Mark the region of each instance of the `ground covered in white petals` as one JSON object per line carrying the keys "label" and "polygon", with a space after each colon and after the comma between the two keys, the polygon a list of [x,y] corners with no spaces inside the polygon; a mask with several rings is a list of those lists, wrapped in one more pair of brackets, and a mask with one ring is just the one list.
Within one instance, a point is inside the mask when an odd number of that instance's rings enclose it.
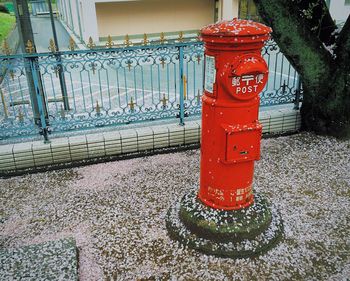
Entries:
{"label": "ground covered in white petals", "polygon": [[76,239],[79,250],[79,272],[81,280],[169,280],[346,280],[350,275],[350,142],[304,133],[296,135],[262,140],[262,159],[256,164],[254,189],[268,196],[280,210],[284,221],[285,238],[278,246],[266,254],[255,259],[245,259],[233,260],[204,255],[183,247],[168,237],[164,219],[170,204],[192,189],[196,189],[199,178],[199,150],[148,157],[17,177],[0,180],[0,248],[11,248],[71,236]]}

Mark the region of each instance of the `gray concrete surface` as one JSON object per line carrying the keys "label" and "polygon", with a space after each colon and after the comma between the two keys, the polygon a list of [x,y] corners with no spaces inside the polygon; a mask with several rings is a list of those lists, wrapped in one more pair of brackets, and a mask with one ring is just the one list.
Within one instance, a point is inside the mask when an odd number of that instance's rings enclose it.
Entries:
{"label": "gray concrete surface", "polygon": [[47,241],[42,243],[13,248],[0,249],[0,280],[20,280],[24,281],[35,280],[67,280],[71,281],[78,280],[78,257],[76,245],[74,239],[70,238],[67,238],[54,241]]}
{"label": "gray concrete surface", "polygon": [[350,273],[349,215],[350,211],[350,142],[306,133],[285,137],[262,139],[261,160],[255,164],[254,192],[263,193],[278,207],[284,220],[285,238],[278,246],[266,254],[255,259],[243,259],[233,260],[204,255],[182,246],[169,238],[164,221],[169,206],[190,191],[198,189],[200,150],[195,150],[106,163],[71,169],[27,175],[0,180],[0,206],[3,211],[0,215],[5,220],[0,227],[0,247],[8,248],[71,236],[75,238],[79,252],[79,280],[219,280],[241,280],[246,281],[259,280],[348,280]]}
{"label": "gray concrete surface", "polygon": [[[49,16],[32,16],[31,19],[35,42],[38,52],[48,52],[49,43],[50,39],[53,39],[51,23]],[[68,50],[69,42],[70,37],[65,28],[64,28],[59,20],[55,19],[55,23],[58,40],[60,50]]]}

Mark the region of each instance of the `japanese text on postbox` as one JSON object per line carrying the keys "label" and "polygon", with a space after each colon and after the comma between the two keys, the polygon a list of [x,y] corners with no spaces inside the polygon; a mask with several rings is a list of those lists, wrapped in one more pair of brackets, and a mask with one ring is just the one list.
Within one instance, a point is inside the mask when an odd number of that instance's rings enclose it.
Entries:
{"label": "japanese text on postbox", "polygon": [[215,57],[206,55],[205,58],[205,78],[204,89],[208,92],[213,93],[213,86],[215,82],[216,76],[215,61]]}
{"label": "japanese text on postbox", "polygon": [[260,73],[255,75],[251,74],[247,75],[244,75],[240,77],[233,77],[232,80],[232,86],[235,87],[235,94],[239,95],[240,94],[245,94],[256,93],[258,90],[259,84],[263,84],[264,74]]}

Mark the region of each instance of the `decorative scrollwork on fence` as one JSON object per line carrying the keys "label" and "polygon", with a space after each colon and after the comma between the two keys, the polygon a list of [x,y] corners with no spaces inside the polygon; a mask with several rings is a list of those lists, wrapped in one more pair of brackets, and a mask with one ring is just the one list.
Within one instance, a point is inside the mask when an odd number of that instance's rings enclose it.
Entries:
{"label": "decorative scrollwork on fence", "polygon": [[[180,116],[179,110],[184,110],[183,115],[188,116],[200,114],[204,69],[204,48],[202,42],[182,42],[168,45],[163,32],[159,38],[160,45],[150,45],[146,34],[142,46],[131,46],[130,38],[124,38],[127,46],[117,48],[109,36],[105,48],[98,49],[90,37],[88,46],[91,50],[75,51],[73,47],[68,51],[48,53],[34,55],[35,46],[29,41],[27,45],[27,55],[12,55],[0,56],[0,128],[2,132],[0,138],[17,136],[23,134],[29,135],[38,133],[33,109],[35,105],[31,90],[27,85],[35,81],[36,86],[43,89],[43,99],[46,117],[52,132],[106,126],[132,122],[138,122]],[[261,102],[263,106],[294,102],[298,84],[297,74],[280,51],[276,43],[270,40],[262,52],[269,66],[269,80],[261,96]],[[63,72],[66,91],[63,95],[59,72]],[[33,63],[38,75],[32,76],[30,67]],[[65,109],[63,101],[69,101],[69,110]],[[184,99],[183,108],[180,107],[180,95]],[[179,34],[177,41],[184,39],[183,34]]]}

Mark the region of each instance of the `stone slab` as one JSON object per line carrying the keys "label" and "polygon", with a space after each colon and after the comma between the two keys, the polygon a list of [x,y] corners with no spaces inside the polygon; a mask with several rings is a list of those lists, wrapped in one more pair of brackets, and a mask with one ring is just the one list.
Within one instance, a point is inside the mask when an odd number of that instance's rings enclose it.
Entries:
{"label": "stone slab", "polygon": [[0,280],[37,280],[78,280],[78,258],[76,244],[74,238],[66,238],[55,241],[51,241],[17,248],[5,249],[0,249]]}

